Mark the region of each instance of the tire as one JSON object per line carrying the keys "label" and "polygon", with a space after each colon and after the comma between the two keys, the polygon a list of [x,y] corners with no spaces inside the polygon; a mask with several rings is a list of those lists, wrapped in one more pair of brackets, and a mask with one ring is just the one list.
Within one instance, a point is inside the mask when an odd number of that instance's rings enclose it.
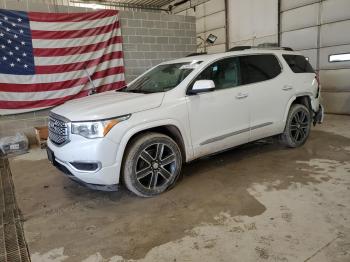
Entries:
{"label": "tire", "polygon": [[306,106],[299,104],[295,104],[291,106],[286,123],[285,129],[281,136],[282,143],[286,146],[291,148],[295,148],[303,145],[306,141],[310,133],[311,125],[311,115],[310,111]]}
{"label": "tire", "polygon": [[135,138],[131,143],[127,149],[123,164],[123,180],[126,187],[132,192],[141,197],[150,197],[158,195],[165,191],[175,183],[181,171],[182,163],[182,157],[180,149],[176,143],[168,136],[158,133],[145,133]]}

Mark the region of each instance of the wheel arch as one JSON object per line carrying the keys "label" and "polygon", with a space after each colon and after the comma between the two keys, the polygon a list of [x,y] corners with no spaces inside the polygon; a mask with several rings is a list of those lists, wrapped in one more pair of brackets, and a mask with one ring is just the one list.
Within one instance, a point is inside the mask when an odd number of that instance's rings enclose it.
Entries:
{"label": "wheel arch", "polygon": [[288,105],[286,108],[285,114],[284,115],[283,122],[286,122],[290,109],[293,104],[300,104],[305,105],[312,113],[312,107],[311,100],[312,94],[307,93],[304,93],[294,96],[289,100]]}
{"label": "wheel arch", "polygon": [[178,127],[172,124],[165,124],[167,125],[163,125],[147,128],[134,133],[129,139],[127,144],[126,144],[124,152],[127,148],[132,142],[135,139],[140,135],[150,132],[160,133],[168,136],[176,142],[180,149],[183,161],[185,162],[186,160],[186,147],[181,132]]}
{"label": "wheel arch", "polygon": [[142,124],[144,125],[139,125],[129,129],[123,136],[122,140],[120,142],[119,147],[117,153],[117,162],[120,163],[120,171],[121,173],[122,162],[124,158],[124,155],[128,147],[133,140],[138,136],[144,133],[151,132],[156,132],[161,133],[167,135],[173,139],[178,145],[181,151],[183,162],[185,162],[192,158],[193,152],[190,144],[189,137],[186,137],[186,133],[176,121],[166,120],[162,121],[158,121]]}

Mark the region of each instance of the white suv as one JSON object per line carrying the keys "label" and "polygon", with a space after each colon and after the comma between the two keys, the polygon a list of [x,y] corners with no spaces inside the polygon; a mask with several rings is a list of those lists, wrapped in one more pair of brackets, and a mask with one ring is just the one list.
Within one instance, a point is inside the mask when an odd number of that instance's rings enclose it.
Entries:
{"label": "white suv", "polygon": [[278,135],[287,147],[297,147],[304,144],[310,133],[311,123],[321,123],[323,118],[323,109],[319,102],[320,90],[317,76],[305,57],[299,54],[283,48],[269,49],[252,48],[248,50],[235,51],[218,54],[193,56],[165,62],[147,71],[121,90],[98,94],[68,102],[52,110],[49,119],[48,157],[50,161],[72,179],[94,189],[114,191],[121,182],[130,190],[140,196],[147,197],[162,193],[176,182],[181,170],[182,163],[262,138]]}

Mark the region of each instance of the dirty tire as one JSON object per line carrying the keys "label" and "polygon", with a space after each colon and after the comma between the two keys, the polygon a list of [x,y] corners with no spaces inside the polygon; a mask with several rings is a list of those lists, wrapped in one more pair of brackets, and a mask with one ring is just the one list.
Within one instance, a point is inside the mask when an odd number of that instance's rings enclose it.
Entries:
{"label": "dirty tire", "polygon": [[174,184],[181,171],[182,161],[181,151],[176,143],[168,136],[158,133],[153,133],[149,132],[141,135],[135,138],[128,147],[123,163],[123,179],[124,183],[128,189],[137,195],[143,197],[150,197],[158,195],[165,191]]}
{"label": "dirty tire", "polygon": [[295,104],[291,106],[286,123],[285,129],[281,136],[282,143],[286,146],[291,148],[295,148],[303,145],[306,141],[310,133],[311,125],[311,115],[310,111],[306,106],[299,104]]}

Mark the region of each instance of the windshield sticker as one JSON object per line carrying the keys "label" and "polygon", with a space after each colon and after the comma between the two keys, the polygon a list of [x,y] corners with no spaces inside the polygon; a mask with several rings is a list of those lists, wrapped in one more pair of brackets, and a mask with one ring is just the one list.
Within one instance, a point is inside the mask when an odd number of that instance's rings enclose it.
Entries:
{"label": "windshield sticker", "polygon": [[179,68],[180,70],[187,69],[195,69],[200,65],[197,63],[189,63],[191,64],[187,64],[183,65]]}

